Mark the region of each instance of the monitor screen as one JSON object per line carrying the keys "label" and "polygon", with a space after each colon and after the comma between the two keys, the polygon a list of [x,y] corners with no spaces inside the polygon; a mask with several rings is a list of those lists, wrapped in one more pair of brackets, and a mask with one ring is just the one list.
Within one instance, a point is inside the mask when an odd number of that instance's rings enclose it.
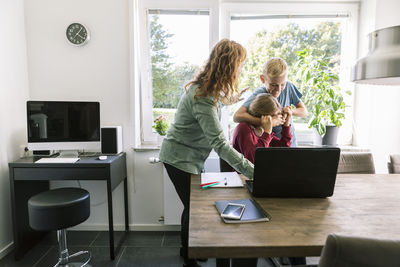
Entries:
{"label": "monitor screen", "polygon": [[27,101],[27,108],[28,149],[32,150],[40,150],[95,149],[100,149],[100,106],[99,102],[77,102],[55,101]]}

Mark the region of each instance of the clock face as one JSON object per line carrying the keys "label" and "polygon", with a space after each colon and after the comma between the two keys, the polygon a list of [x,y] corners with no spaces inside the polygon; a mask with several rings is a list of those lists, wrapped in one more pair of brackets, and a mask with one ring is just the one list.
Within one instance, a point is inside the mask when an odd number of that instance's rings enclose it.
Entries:
{"label": "clock face", "polygon": [[69,42],[74,45],[79,46],[86,44],[89,41],[90,37],[89,33],[86,27],[83,25],[79,23],[71,23],[67,28],[66,32],[66,36]]}

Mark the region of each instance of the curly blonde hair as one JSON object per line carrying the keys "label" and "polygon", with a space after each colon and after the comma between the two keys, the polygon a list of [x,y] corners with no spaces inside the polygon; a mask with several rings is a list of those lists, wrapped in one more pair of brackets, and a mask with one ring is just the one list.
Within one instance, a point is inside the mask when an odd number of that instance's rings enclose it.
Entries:
{"label": "curly blonde hair", "polygon": [[251,103],[249,107],[249,114],[250,114],[255,117],[260,117],[264,115],[269,115],[273,116],[274,115],[278,112],[282,112],[282,107],[275,97],[274,97],[270,94],[266,93],[262,93],[257,95]]}
{"label": "curly blonde hair", "polygon": [[186,91],[192,84],[197,84],[198,88],[195,96],[195,100],[199,97],[211,96],[215,101],[215,103],[219,101],[225,104],[229,104],[235,101],[235,96],[238,92],[238,82],[240,65],[245,61],[246,55],[246,51],[244,47],[237,42],[227,39],[222,39],[214,46],[209,57],[209,58],[203,68],[192,81],[185,85]]}

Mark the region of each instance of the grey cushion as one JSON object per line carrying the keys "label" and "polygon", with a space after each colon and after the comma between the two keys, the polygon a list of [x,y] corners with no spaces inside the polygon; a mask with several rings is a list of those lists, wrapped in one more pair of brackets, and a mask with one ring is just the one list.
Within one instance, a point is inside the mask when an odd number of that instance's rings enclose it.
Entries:
{"label": "grey cushion", "polygon": [[390,155],[390,162],[388,162],[388,172],[391,173],[400,173],[400,154],[394,154]]}
{"label": "grey cushion", "polygon": [[369,238],[353,237],[341,236],[334,234],[330,234],[327,239],[321,255],[321,258],[318,267],[400,267],[400,241],[394,240],[382,240]]}
{"label": "grey cushion", "polygon": [[375,170],[373,158],[372,154],[368,152],[342,152],[340,156],[338,168],[338,173],[361,173],[374,174]]}

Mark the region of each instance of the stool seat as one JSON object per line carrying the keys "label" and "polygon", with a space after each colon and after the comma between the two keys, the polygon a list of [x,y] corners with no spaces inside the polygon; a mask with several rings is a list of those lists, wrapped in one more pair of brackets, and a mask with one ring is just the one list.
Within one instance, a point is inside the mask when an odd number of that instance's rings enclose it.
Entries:
{"label": "stool seat", "polygon": [[29,222],[31,227],[36,230],[43,231],[56,230],[68,228],[80,224],[88,218],[90,214],[90,199],[89,192],[80,188],[57,188],[59,189],[54,189],[43,192],[31,197],[28,201]]}

